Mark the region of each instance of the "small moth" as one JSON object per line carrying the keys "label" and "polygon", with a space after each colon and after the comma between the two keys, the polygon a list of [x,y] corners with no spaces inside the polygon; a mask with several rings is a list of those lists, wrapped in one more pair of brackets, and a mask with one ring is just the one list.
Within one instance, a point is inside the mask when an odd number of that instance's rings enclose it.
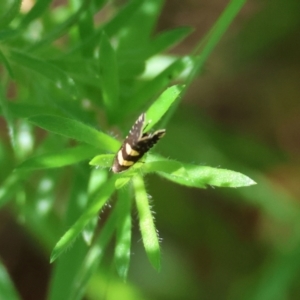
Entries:
{"label": "small moth", "polygon": [[152,133],[143,133],[145,118],[145,113],[142,113],[132,127],[128,135],[125,139],[121,147],[115,156],[114,161],[112,166],[112,170],[115,174],[126,170],[136,163],[144,154],[158,142],[158,140],[164,136],[166,131],[165,129],[161,129],[156,131]]}

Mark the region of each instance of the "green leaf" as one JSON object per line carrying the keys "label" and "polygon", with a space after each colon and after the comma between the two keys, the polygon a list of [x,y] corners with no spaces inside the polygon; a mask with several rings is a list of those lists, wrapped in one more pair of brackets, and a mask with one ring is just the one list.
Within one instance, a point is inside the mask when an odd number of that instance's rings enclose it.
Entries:
{"label": "green leaf", "polygon": [[1,50],[0,51],[0,59],[8,72],[11,78],[14,78],[14,74],[11,68],[10,64]]}
{"label": "green leaf", "polygon": [[50,262],[52,263],[59,256],[70,247],[77,237],[92,218],[98,214],[100,210],[113,193],[114,189],[114,184],[115,178],[111,178],[104,186],[91,202],[89,206],[85,210],[77,221],[73,225],[60,239],[55,246],[51,254]]}
{"label": "green leaf", "polygon": [[[123,26],[122,30],[119,34],[118,54],[118,58],[123,61],[131,61],[136,60],[142,68],[147,57],[148,47],[147,47],[150,43],[150,37],[155,25],[155,21],[156,21],[160,13],[163,4],[163,0],[149,0],[147,1],[142,1],[140,6],[135,13]],[[127,68],[127,64],[123,64],[123,70]],[[126,31],[126,34],[121,33]],[[144,69],[140,68],[141,72]]]}
{"label": "green leaf", "polygon": [[145,173],[162,172],[170,174],[172,176],[182,177],[186,179],[187,180],[189,180],[189,175],[184,167],[182,163],[172,160],[162,160],[158,161],[146,162],[142,168],[142,171]]}
{"label": "green leaf", "polygon": [[[79,19],[81,15],[87,8],[89,4],[89,1],[83,1],[82,4],[74,14],[68,17],[65,21],[60,24],[55,26],[53,30],[48,32],[41,40],[26,48],[26,52],[31,52],[36,50],[42,47],[50,44],[54,41],[61,36],[74,25],[77,24]],[[47,7],[43,7],[44,10]],[[45,2],[43,1],[38,1],[41,2]]]}
{"label": "green leaf", "polygon": [[161,33],[156,37],[155,36],[154,40],[149,43],[149,47],[147,50],[148,52],[147,57],[150,57],[154,55],[162,53],[162,52],[167,50],[172,47],[178,43],[187,36],[193,31],[193,29],[189,27],[180,27],[182,28],[177,28]]}
{"label": "green leaf", "polygon": [[119,206],[123,205],[121,201],[117,201],[116,205],[106,221],[99,235],[90,249],[87,254],[77,275],[76,285],[73,290],[73,295],[70,299],[78,300],[82,299],[87,285],[89,281],[92,276],[98,269],[98,267],[102,259],[109,242],[112,238],[118,222],[119,218]]}
{"label": "green leaf", "polygon": [[209,185],[220,187],[228,187],[233,188],[251,186],[257,183],[247,176],[235,171],[224,169],[215,168],[202,166],[196,166],[190,165],[186,166],[189,176],[192,180],[198,184],[202,182]]}
{"label": "green leaf", "polygon": [[115,183],[115,187],[116,189],[120,189],[126,185],[132,178],[132,176],[123,176],[125,177],[118,178]]}
{"label": "green leaf", "polygon": [[[3,1],[0,5],[0,27],[4,28],[5,27],[16,17],[19,12],[22,1],[20,0],[13,0],[9,1]],[[10,7],[5,7],[5,5],[10,5]]]}
{"label": "green leaf", "polygon": [[103,154],[101,155],[96,156],[88,163],[91,165],[98,166],[104,168],[111,167],[113,162],[114,154]]}
{"label": "green leaf", "polygon": [[35,4],[27,14],[26,13],[20,23],[19,28],[23,29],[24,28],[31,22],[42,15],[45,10],[47,10],[49,5],[52,1],[53,0],[39,0],[41,1],[36,1]]}
{"label": "green leaf", "polygon": [[83,49],[86,48],[94,49],[99,43],[99,39],[104,31],[108,37],[112,37],[115,34],[120,30],[124,28],[124,26],[130,19],[141,5],[142,1],[138,0],[134,0],[125,4],[123,8],[119,10],[115,16],[104,25],[95,30],[93,34],[88,36],[82,41],[81,41],[68,51],[67,50],[66,55],[70,56],[70,54],[74,54]]}
{"label": "green leaf", "polygon": [[6,40],[11,39],[18,36],[19,34],[20,36],[21,30],[9,29],[10,28],[2,30],[0,32],[0,41],[2,41],[2,42]]}
{"label": "green leaf", "polygon": [[115,110],[117,109],[119,101],[119,84],[117,64],[115,52],[110,43],[106,35],[103,32],[100,43],[99,56],[99,74],[101,86],[102,94],[103,101],[110,120],[112,120],[115,114]]}
{"label": "green leaf", "polygon": [[158,237],[150,207],[147,194],[145,188],[143,179],[139,175],[133,176],[133,182],[137,207],[138,211],[140,228],[142,236],[144,246],[149,260],[156,270],[160,271],[160,250]]}
{"label": "green leaf", "polygon": [[[108,174],[107,170],[92,169],[90,172],[90,175],[88,187],[88,199],[92,199],[96,193],[98,193],[106,183],[108,178]],[[84,240],[87,245],[91,245],[95,234],[98,223],[99,217],[95,216],[96,217],[92,218],[84,229],[82,235]]]}
{"label": "green leaf", "polygon": [[3,116],[4,116],[7,123],[8,134],[10,139],[11,144],[14,150],[15,150],[16,144],[16,128],[12,114],[5,95],[5,91],[3,89],[1,85],[0,87],[0,107],[2,110]]}
{"label": "green leaf", "polygon": [[14,286],[13,282],[10,277],[9,274],[5,268],[1,261],[0,263],[0,299],[11,300],[17,300],[21,299],[19,296],[17,291],[15,287]]}
{"label": "green leaf", "polygon": [[124,280],[126,279],[129,267],[130,259],[131,234],[131,199],[129,189],[124,189],[119,191],[118,196],[118,202],[121,202],[118,206],[118,219],[116,241],[115,252],[114,257],[117,270],[120,277]]}
{"label": "green leaf", "polygon": [[229,170],[204,166],[199,166],[188,164],[182,164],[183,168],[177,170],[175,175],[171,173],[159,172],[160,175],[176,183],[192,187],[204,188],[208,185],[212,186],[233,188],[249,186],[256,184],[253,180],[246,176],[238,172],[233,171]]}
{"label": "green leaf", "polygon": [[136,162],[134,165],[127,170],[120,173],[116,175],[117,180],[116,178],[115,187],[116,189],[120,189],[126,185],[137,173],[141,168],[144,164],[140,162]]}
{"label": "green leaf", "polygon": [[68,149],[64,149],[57,152],[43,154],[35,157],[30,158],[22,163],[15,168],[18,170],[30,170],[37,169],[56,168],[65,166],[77,163],[83,160],[85,160],[96,154],[99,150],[93,147],[86,145],[82,145]]}
{"label": "green leaf", "polygon": [[61,176],[58,169],[53,169],[46,172],[42,172],[35,176],[34,181],[32,181],[33,178],[30,172],[14,172],[14,174],[23,176],[23,183],[35,182],[34,183],[33,189],[25,190],[24,184],[21,189],[16,189],[17,193],[12,203],[14,206],[14,211],[18,212],[18,218],[21,220],[26,220],[26,228],[35,236],[39,237],[40,245],[45,249],[51,249],[57,238],[61,233],[63,229],[61,221],[61,214],[60,216],[53,210],[52,210],[56,197],[57,188],[61,182]]}
{"label": "green leaf", "polygon": [[[92,5],[89,5],[85,10],[81,16],[78,23],[78,31],[79,29],[80,38],[83,42],[86,37],[86,36],[90,36],[93,34],[94,30],[93,10]],[[81,52],[82,56],[86,59],[90,57],[91,58],[93,57],[94,53],[93,48],[85,47],[83,47]],[[102,1],[103,6],[105,1]]]}
{"label": "green leaf", "polygon": [[119,69],[119,78],[124,80],[129,79],[133,80],[143,72],[145,68],[145,61],[148,55],[148,47],[150,43],[150,37],[155,25],[155,21],[158,17],[162,7],[163,1],[161,0],[151,0],[147,1],[140,1],[140,5],[132,16],[125,21],[121,30],[117,33],[118,37],[118,42],[117,53]]}
{"label": "green leaf", "polygon": [[171,81],[175,79],[185,70],[190,68],[191,60],[188,58],[180,58],[175,61],[152,80],[148,82],[139,89],[127,104],[122,112],[124,115],[133,110],[137,110],[145,105],[145,103],[155,96],[163,90],[169,85]]}
{"label": "green leaf", "polygon": [[22,179],[24,178],[24,174],[11,173],[7,178],[6,178],[4,182],[1,183],[0,192],[0,208],[4,205],[18,192],[21,185]]}
{"label": "green leaf", "polygon": [[137,0],[133,0],[131,1],[126,3],[111,20],[108,21],[103,27],[104,32],[110,37],[119,32],[119,30],[123,29],[143,4],[143,1]]}
{"label": "green leaf", "polygon": [[110,0],[94,0],[93,3],[94,9],[96,12],[100,11],[100,9]]}
{"label": "green leaf", "polygon": [[120,148],[120,143],[116,140],[108,135],[98,131],[91,127],[72,119],[50,115],[41,115],[28,118],[29,122],[30,122],[44,129],[54,133],[58,134],[81,141],[94,146],[105,151],[115,152]]}
{"label": "green leaf", "polygon": [[178,162],[173,160],[166,159],[161,156],[152,154],[148,154],[146,162],[143,166],[142,169],[144,173],[156,172],[160,175],[176,183],[192,187],[204,188],[208,185],[222,187],[237,187],[250,186],[256,184],[252,179],[238,172],[224,169],[208,167],[209,166],[200,166]]}
{"label": "green leaf", "polygon": [[[71,249],[68,250],[68,254],[61,257],[56,264],[52,271],[51,278],[51,282],[47,298],[48,300],[67,299],[72,299],[71,295],[76,284],[76,275],[82,264],[82,262],[88,251],[88,248],[85,242],[79,238],[75,242]],[[81,167],[80,172],[75,172],[71,175],[72,181],[71,192],[67,195],[69,199],[64,217],[63,223],[66,228],[69,228],[80,216],[83,213],[88,201],[87,189],[89,177],[88,175],[90,171],[88,165],[86,165]],[[51,195],[54,195],[53,191]]]}
{"label": "green leaf", "polygon": [[[25,103],[16,103],[10,102],[12,103],[7,102],[6,104],[10,111],[12,115],[16,118],[27,118],[36,115],[41,115],[45,113],[45,105],[40,105]],[[58,110],[48,107],[47,108],[47,112],[50,114],[58,114]]]}
{"label": "green leaf", "polygon": [[146,115],[147,121],[149,121],[148,125],[147,126],[147,130],[151,129],[161,118],[169,109],[179,96],[182,91],[185,87],[182,85],[176,85],[171,87],[170,87],[162,93],[159,97],[150,107],[147,111]]}
{"label": "green leaf", "polygon": [[102,186],[107,183],[106,182],[108,177],[108,172],[105,170],[100,170],[95,168],[90,171],[90,176],[88,186],[88,195],[93,198],[95,194],[96,193],[100,191],[101,187]]}
{"label": "green leaf", "polygon": [[21,52],[15,50],[11,50],[9,54],[9,58],[14,61],[14,62],[23,66],[40,74],[44,76],[56,84],[56,86],[63,90],[68,94],[71,99],[77,97],[77,90],[74,82],[72,78],[67,75],[64,71],[52,64],[40,59]]}

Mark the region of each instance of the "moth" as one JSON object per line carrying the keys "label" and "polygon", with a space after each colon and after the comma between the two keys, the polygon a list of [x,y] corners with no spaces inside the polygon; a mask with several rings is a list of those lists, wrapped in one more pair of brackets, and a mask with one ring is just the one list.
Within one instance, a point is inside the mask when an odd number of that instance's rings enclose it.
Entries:
{"label": "moth", "polygon": [[152,133],[143,133],[144,126],[145,120],[145,113],[142,113],[136,121],[129,132],[128,136],[125,139],[121,147],[117,153],[113,161],[112,170],[115,174],[126,170],[132,166],[159,141],[165,134],[166,130],[162,129],[156,131]]}

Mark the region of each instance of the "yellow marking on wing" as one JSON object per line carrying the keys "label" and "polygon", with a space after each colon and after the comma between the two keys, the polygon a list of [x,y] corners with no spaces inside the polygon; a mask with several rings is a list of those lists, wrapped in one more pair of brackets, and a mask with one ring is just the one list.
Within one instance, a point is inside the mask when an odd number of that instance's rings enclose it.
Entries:
{"label": "yellow marking on wing", "polygon": [[119,151],[118,154],[118,161],[119,165],[124,166],[130,166],[134,164],[134,162],[132,161],[128,161],[123,159],[122,151]]}
{"label": "yellow marking on wing", "polygon": [[124,160],[122,165],[125,166],[131,166],[135,163],[132,161],[131,161]]}
{"label": "yellow marking on wing", "polygon": [[130,144],[126,143],[125,147],[127,155],[132,156],[138,156],[141,154],[135,150],[131,148]]}

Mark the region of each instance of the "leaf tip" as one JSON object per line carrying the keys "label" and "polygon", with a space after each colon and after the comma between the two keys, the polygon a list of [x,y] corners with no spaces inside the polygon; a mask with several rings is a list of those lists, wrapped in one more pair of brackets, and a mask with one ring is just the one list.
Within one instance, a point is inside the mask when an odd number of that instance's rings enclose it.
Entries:
{"label": "leaf tip", "polygon": [[251,185],[255,185],[258,183],[256,182],[250,178],[249,179],[248,185],[251,186]]}
{"label": "leaf tip", "polygon": [[52,254],[51,255],[50,260],[50,264],[51,264],[56,260],[57,256]]}

